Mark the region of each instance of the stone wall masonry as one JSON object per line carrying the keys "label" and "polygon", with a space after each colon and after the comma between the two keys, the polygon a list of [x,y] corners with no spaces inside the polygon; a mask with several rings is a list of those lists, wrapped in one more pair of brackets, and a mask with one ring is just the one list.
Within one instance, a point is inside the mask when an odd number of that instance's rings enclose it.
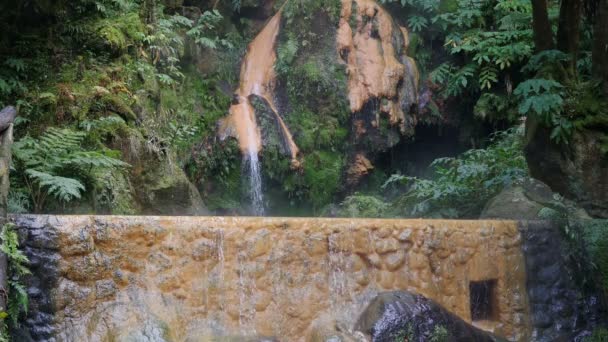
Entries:
{"label": "stone wall masonry", "polygon": [[515,341],[527,341],[532,331],[527,294],[525,261],[519,224],[514,221],[373,220],[343,219],[183,217],[47,216],[26,215],[14,217],[32,264],[33,276],[29,279],[30,311],[20,339],[37,341],[202,341],[223,336],[271,336],[280,341],[311,341],[329,316],[335,328],[350,329],[367,303],[379,292],[389,290],[409,290],[431,298],[467,321],[471,321],[469,286],[471,282],[489,280],[494,282],[493,315],[486,320],[473,323]]}

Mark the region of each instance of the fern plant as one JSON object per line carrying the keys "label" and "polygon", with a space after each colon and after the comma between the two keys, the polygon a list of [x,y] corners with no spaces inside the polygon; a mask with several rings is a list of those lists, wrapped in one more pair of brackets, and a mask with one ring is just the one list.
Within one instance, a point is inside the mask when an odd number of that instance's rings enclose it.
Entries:
{"label": "fern plant", "polygon": [[11,341],[8,332],[8,325],[17,326],[19,317],[22,312],[27,312],[28,306],[28,297],[26,289],[22,282],[22,278],[31,273],[28,268],[29,260],[19,248],[19,238],[17,233],[13,224],[5,224],[0,231],[0,237],[1,241],[0,248],[0,252],[4,253],[7,257],[8,270],[7,274],[8,282],[7,312],[0,312],[0,341]]}
{"label": "fern plant", "polygon": [[61,203],[68,203],[81,198],[86,189],[86,182],[94,184],[93,173],[97,170],[109,170],[118,169],[123,170],[129,165],[108,155],[112,152],[96,150],[90,151],[83,150],[83,142],[87,133],[66,129],[50,128],[39,138],[26,137],[15,143],[13,147],[13,152],[16,169],[16,174],[21,175],[23,182],[27,188],[36,212],[42,211],[49,197],[54,199]]}

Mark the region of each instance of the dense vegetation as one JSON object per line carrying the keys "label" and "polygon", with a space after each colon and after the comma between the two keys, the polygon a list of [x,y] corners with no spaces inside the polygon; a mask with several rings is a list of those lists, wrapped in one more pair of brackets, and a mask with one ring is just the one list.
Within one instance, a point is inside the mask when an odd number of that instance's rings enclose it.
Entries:
{"label": "dense vegetation", "polygon": [[[396,151],[412,142],[403,139],[393,150],[371,152],[381,156],[369,178],[355,188],[346,185],[345,173],[352,151],[344,66],[338,63],[334,36],[340,13],[340,1],[288,1],[277,47],[277,70],[283,116],[302,152],[303,169],[295,173],[280,152],[280,143],[270,138],[262,158],[268,205],[272,214],[315,215],[477,217],[487,201],[508,185],[528,177],[524,151],[523,121],[529,137],[539,126],[550,130],[551,142],[566,149],[576,131],[608,129],[605,56],[604,1],[447,0],[382,0],[399,25],[407,27],[411,33],[410,52],[421,70],[421,100],[418,123],[435,131],[458,129],[458,151],[470,150],[460,155],[450,151],[432,153],[437,158],[425,172],[412,172],[428,166],[394,162]],[[230,1],[90,0],[47,2],[14,0],[2,3],[0,50],[5,57],[0,66],[0,104],[19,106],[10,203],[12,212],[39,212],[162,213],[160,198],[179,193],[191,194],[175,201],[188,204],[196,200],[188,188],[193,183],[208,210],[219,213],[242,213],[243,189],[240,158],[234,141],[216,139],[216,124],[229,108],[231,92],[237,87],[239,62],[249,42],[267,18],[283,4]],[[608,152],[608,138],[603,134],[603,149]],[[271,124],[260,117],[262,129]]]}
{"label": "dense vegetation", "polygon": [[[525,1],[521,0],[489,1],[462,0],[454,1],[404,1],[385,1],[390,6],[406,8],[401,19],[415,34],[412,39],[411,53],[419,62],[424,74],[428,104],[423,112],[432,122],[450,120],[455,110],[461,112],[456,116],[463,117],[469,113],[479,121],[486,122],[496,129],[507,129],[526,123],[526,139],[533,135],[538,126],[549,128],[551,142],[566,150],[575,131],[591,130],[605,132],[608,128],[608,116],[606,91],[605,52],[597,47],[606,45],[606,38],[602,32],[604,2],[581,2],[574,12],[569,9],[575,1]],[[390,206],[381,201],[372,200],[382,208],[397,207],[383,215],[459,217],[477,217],[487,200],[507,185],[527,177],[526,162],[522,153],[526,141],[514,136],[516,129],[510,131],[484,149],[473,149],[456,158],[441,158],[430,164],[435,176],[429,180],[403,175],[392,175],[383,188],[397,181],[408,185]],[[357,195],[348,198],[342,205],[351,214],[360,198],[363,212],[369,215],[370,198]],[[601,135],[603,153],[608,152],[608,136]],[[537,23],[545,21],[547,27],[539,28]],[[390,192],[380,192],[380,196],[390,196]],[[384,211],[373,210],[377,215]],[[553,38],[556,31],[557,41]]]}
{"label": "dense vegetation", "polygon": [[[217,119],[223,115],[228,103],[227,96],[215,88],[215,82],[221,79],[234,80],[233,65],[237,64],[244,39],[237,34],[229,40],[227,31],[219,29],[226,21],[217,10],[208,9],[195,20],[173,13],[159,1],[94,1],[84,0],[53,3],[12,1],[2,3],[3,33],[0,50],[6,56],[0,69],[0,105],[17,105],[19,112],[16,127],[15,161],[10,198],[12,212],[87,211],[125,213],[141,212],[135,201],[134,177],[143,178],[154,171],[152,165],[165,171],[164,177],[178,177],[189,156],[191,147],[211,134]],[[204,78],[194,69],[195,57],[204,49],[213,50],[227,66],[219,65]]]}

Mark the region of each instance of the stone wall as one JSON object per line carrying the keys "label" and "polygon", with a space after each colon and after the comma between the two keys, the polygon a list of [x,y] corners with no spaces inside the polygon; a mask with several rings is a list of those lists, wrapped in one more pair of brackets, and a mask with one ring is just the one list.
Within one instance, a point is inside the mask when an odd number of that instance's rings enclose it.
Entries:
{"label": "stone wall", "polygon": [[399,289],[414,291],[433,299],[464,319],[470,321],[469,283],[475,281],[494,280],[493,317],[475,323],[513,340],[527,340],[530,332],[525,268],[518,223],[511,221],[373,220],[189,217],[35,216],[20,216],[15,220],[31,260],[34,274],[30,280],[31,309],[20,340],[95,341],[199,341],[207,336],[273,336],[282,341],[309,341],[329,324],[336,329],[350,329],[365,305],[380,291]]}

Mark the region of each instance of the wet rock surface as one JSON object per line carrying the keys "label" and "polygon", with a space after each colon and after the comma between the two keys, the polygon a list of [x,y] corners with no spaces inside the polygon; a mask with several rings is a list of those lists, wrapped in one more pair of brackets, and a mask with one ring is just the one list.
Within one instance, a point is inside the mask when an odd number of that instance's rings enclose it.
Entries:
{"label": "wet rock surface", "polygon": [[523,250],[526,260],[528,298],[530,309],[532,329],[532,337],[534,341],[581,341],[583,336],[587,335],[599,323],[601,304],[598,296],[582,291],[575,281],[575,269],[568,263],[563,239],[557,226],[542,221],[522,223],[521,230],[523,242]]}
{"label": "wet rock surface", "polygon": [[[438,339],[445,341],[454,341],[483,342],[500,341],[496,337],[473,326],[424,296],[404,291],[394,291],[379,294],[369,305],[361,315],[356,324],[355,330],[363,332],[375,342],[389,342],[405,340],[423,342]],[[444,329],[444,340],[439,337],[442,329]]]}

